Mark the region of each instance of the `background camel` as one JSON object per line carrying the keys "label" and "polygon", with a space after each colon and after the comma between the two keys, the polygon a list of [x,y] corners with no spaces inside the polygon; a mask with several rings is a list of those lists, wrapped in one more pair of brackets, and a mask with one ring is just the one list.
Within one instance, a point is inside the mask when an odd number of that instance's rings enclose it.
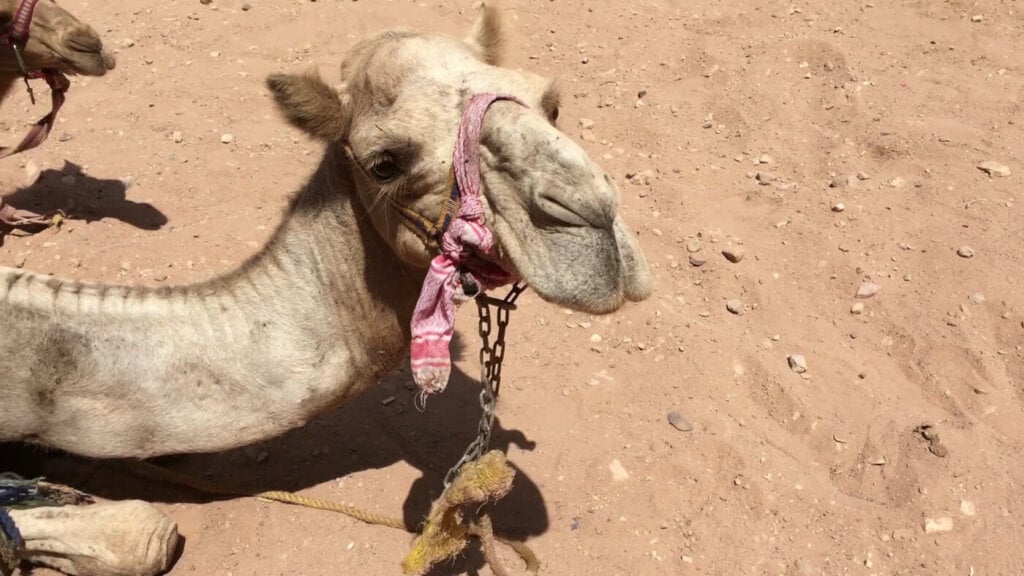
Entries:
{"label": "background camel", "polygon": [[[288,121],[324,143],[324,152],[315,173],[293,199],[286,218],[263,251],[231,273],[194,285],[160,289],[78,283],[0,268],[0,364],[6,408],[0,415],[0,439],[31,442],[95,457],[143,457],[172,453],[220,451],[275,436],[349,399],[397,367],[409,347],[412,312],[434,253],[401,215],[410,211],[436,223],[449,190],[454,150],[464,111],[474,94],[513,94],[520,102],[497,100],[476,122],[480,132],[466,145],[481,158],[471,177],[483,181],[479,200],[464,186],[463,208],[476,200],[497,242],[493,260],[515,278],[524,279],[544,299],[585,312],[606,313],[650,293],[645,261],[617,212],[618,190],[578,146],[554,127],[559,101],[550,80],[497,66],[500,30],[495,11],[484,8],[467,42],[440,35],[390,31],[356,44],[342,64],[343,87],[336,91],[314,74],[272,76],[267,83]],[[488,256],[482,247],[464,262]]]}
{"label": "background camel", "polygon": [[[1,157],[36,146],[45,139],[63,101],[63,93],[68,86],[63,74],[94,76],[101,76],[115,67],[115,57],[104,50],[101,39],[93,28],[56,4],[55,0],[0,0],[0,101],[22,80],[29,81],[29,77],[45,77],[53,94],[53,107],[48,116],[42,119],[21,144],[3,151]],[[49,220],[45,216],[4,204],[0,198],[0,225],[14,226],[42,224]]]}

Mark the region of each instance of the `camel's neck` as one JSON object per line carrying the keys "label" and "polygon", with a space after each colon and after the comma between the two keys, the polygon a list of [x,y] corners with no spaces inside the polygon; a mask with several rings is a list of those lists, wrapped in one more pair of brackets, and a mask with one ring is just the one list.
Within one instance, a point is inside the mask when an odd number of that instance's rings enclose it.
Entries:
{"label": "camel's neck", "polygon": [[425,272],[404,267],[374,229],[340,164],[347,161],[330,153],[291,205],[288,216],[263,251],[229,274],[195,285],[162,289],[111,287],[66,283],[8,269],[0,271],[0,383],[13,392],[13,409],[0,411],[0,439],[27,439],[92,456],[133,456],[221,450],[269,437],[302,424],[319,412],[344,401],[399,365],[409,345],[409,322]]}

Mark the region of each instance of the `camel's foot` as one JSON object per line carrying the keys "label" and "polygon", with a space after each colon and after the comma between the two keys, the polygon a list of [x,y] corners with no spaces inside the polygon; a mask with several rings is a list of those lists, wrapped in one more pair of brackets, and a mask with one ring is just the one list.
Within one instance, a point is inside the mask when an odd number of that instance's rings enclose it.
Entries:
{"label": "camel's foot", "polygon": [[176,523],[167,515],[152,505],[144,502],[132,500],[80,506],[46,507],[9,511],[11,516],[18,527],[24,540],[24,547],[18,551],[19,558],[27,563],[49,567],[70,575],[83,576],[153,576],[166,572],[173,562],[179,545],[179,538]]}
{"label": "camel's foot", "polygon": [[0,199],[0,225],[6,226],[12,228],[28,228],[47,227],[58,223],[65,217],[63,213],[58,211],[42,214],[37,213],[27,210],[19,209],[9,204]]}

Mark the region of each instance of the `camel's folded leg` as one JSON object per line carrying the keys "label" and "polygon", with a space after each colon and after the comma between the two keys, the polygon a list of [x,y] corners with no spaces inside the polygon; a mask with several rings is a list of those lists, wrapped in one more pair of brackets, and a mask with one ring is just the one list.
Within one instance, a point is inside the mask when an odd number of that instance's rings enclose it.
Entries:
{"label": "camel's folded leg", "polygon": [[49,225],[53,223],[53,215],[48,216],[30,211],[16,208],[10,204],[6,204],[0,197],[0,223],[13,227],[30,226]]}
{"label": "camel's folded leg", "polygon": [[123,501],[82,506],[46,507],[9,511],[20,531],[25,543],[20,555],[23,561],[56,569],[67,574],[82,576],[153,576],[168,569],[175,555],[179,539],[176,524],[165,514],[150,504],[140,501]]}

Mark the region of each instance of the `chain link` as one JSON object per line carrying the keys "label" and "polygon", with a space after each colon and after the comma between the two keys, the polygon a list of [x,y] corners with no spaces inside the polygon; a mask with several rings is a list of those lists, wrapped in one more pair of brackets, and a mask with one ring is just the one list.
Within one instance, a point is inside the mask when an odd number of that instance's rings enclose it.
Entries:
{"label": "chain link", "polygon": [[[446,491],[464,466],[477,460],[488,450],[501,382],[501,371],[505,350],[505,336],[511,313],[516,307],[514,302],[525,289],[527,285],[518,283],[513,285],[503,300],[494,299],[482,293],[476,297],[479,318],[478,331],[481,341],[480,357],[481,373],[481,389],[479,399],[482,412],[478,427],[477,437],[470,443],[460,460],[445,474],[444,487]],[[492,346],[490,340],[492,333],[491,305],[497,309],[497,332]]]}

